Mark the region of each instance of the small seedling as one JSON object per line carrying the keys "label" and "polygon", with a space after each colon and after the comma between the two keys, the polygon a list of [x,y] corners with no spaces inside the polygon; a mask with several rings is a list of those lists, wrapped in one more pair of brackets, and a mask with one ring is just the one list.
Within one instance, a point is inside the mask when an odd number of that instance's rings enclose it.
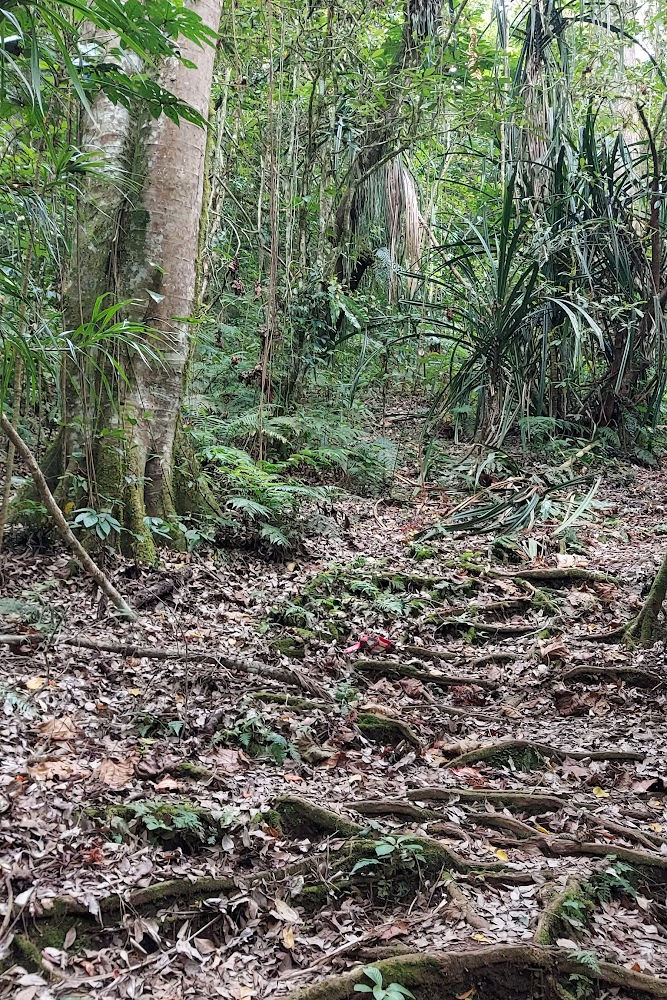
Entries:
{"label": "small seedling", "polygon": [[403,865],[410,867],[418,865],[423,855],[423,849],[422,845],[413,841],[410,835],[402,835],[396,836],[388,835],[375,843],[375,858],[362,858],[353,867],[350,874],[354,874],[358,871],[368,867],[380,865],[386,860],[394,860],[394,855],[398,857]]}
{"label": "small seedling", "polygon": [[390,983],[386,986],[383,985],[383,980],[382,973],[376,968],[370,966],[363,969],[363,975],[367,977],[373,985],[362,983],[355,984],[354,989],[355,992],[371,994],[374,1000],[405,1000],[405,998],[411,998],[414,1000],[414,994],[406,987],[397,983]]}

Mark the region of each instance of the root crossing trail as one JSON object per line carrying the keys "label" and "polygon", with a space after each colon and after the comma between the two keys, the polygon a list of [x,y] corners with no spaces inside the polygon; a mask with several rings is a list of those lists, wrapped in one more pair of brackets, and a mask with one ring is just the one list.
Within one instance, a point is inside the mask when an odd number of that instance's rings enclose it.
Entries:
{"label": "root crossing trail", "polygon": [[307,554],[286,563],[267,563],[237,552],[215,561],[195,557],[148,572],[119,564],[114,580],[140,612],[139,623],[120,623],[98,611],[88,581],[69,574],[66,556],[12,552],[3,567],[0,687],[4,704],[0,796],[2,907],[0,914],[0,996],[31,1000],[116,997],[334,1000],[358,996],[354,984],[374,985],[364,969],[376,962],[384,984],[399,982],[421,1000],[575,996],[667,996],[667,816],[665,794],[665,674],[663,644],[638,652],[604,640],[635,613],[663,551],[654,529],[664,518],[664,475],[636,472],[603,490],[608,508],[595,525],[579,532],[581,555],[561,551],[549,525],[533,531],[538,560],[503,563],[491,536],[453,537],[423,546],[413,536],[444,512],[437,492],[399,503],[343,500],[328,538],[310,540]]}

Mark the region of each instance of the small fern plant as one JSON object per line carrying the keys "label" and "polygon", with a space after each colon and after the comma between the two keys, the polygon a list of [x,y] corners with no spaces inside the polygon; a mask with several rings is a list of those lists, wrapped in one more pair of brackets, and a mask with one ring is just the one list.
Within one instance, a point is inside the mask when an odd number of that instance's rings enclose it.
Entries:
{"label": "small fern plant", "polygon": [[215,445],[205,449],[204,456],[209,464],[217,491],[225,497],[225,504],[239,527],[271,546],[284,549],[292,546],[298,537],[298,519],[304,503],[324,498],[327,492],[321,487],[310,486],[294,482],[282,476],[268,463],[255,462],[248,453],[233,447]]}
{"label": "small fern plant", "polygon": [[406,987],[400,984],[393,982],[383,986],[383,977],[381,971],[373,966],[369,966],[362,970],[363,974],[370,982],[370,984],[362,983],[355,984],[354,989],[355,992],[371,994],[374,1000],[405,1000],[411,998],[414,1000],[414,994]]}

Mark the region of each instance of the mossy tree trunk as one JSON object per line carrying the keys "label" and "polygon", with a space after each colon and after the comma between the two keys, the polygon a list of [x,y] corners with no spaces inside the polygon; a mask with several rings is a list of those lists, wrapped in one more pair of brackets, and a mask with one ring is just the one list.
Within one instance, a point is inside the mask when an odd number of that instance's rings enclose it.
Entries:
{"label": "mossy tree trunk", "polygon": [[626,632],[626,636],[631,642],[648,643],[656,641],[660,635],[660,627],[659,618],[667,593],[667,553],[665,553],[662,563],[654,579],[650,590],[643,607],[637,618],[631,623]]}
{"label": "mossy tree trunk", "polygon": [[[82,478],[87,484],[88,504],[115,511],[124,528],[123,546],[144,562],[155,558],[153,540],[144,520],[146,516],[173,520],[182,493],[174,481],[182,401],[192,340],[192,317],[195,307],[206,154],[206,130],[183,119],[177,125],[164,115],[154,120],[142,109],[129,111],[101,96],[94,103],[84,138],[85,148],[103,158],[104,174],[93,179],[82,195],[73,278],[67,296],[67,322],[73,327],[90,321],[97,299],[109,291],[116,302],[129,303],[123,315],[145,328],[145,352],[120,347],[121,377],[98,357],[87,358],[76,371],[68,371],[68,383],[77,386],[65,408],[64,435],[45,462],[45,475],[61,479],[56,494],[61,504],[81,502]],[[181,61],[168,59],[159,70],[158,83],[191,106],[205,119],[208,115],[216,48],[181,39]],[[193,5],[205,23],[217,31],[222,0],[198,0]]]}

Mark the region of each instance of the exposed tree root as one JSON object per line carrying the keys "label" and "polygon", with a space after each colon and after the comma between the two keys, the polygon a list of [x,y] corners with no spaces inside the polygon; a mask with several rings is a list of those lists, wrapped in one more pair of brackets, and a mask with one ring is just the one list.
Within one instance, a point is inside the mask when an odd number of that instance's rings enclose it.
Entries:
{"label": "exposed tree root", "polygon": [[632,751],[605,750],[601,751],[566,751],[541,743],[525,740],[506,740],[470,751],[449,761],[447,766],[453,768],[483,761],[502,764],[511,758],[517,767],[521,765],[523,769],[532,769],[549,759],[564,760],[568,758],[579,760],[637,761],[643,761],[645,754]]}
{"label": "exposed tree root", "polygon": [[512,653],[500,651],[489,652],[473,659],[470,663],[471,666],[476,667],[482,666],[494,662],[512,662],[517,659],[517,655]]}
{"label": "exposed tree root", "polygon": [[403,644],[395,650],[399,654],[407,653],[410,657],[422,660],[438,662],[442,660],[449,661],[457,659],[454,653],[447,651],[431,649],[409,644]]}
{"label": "exposed tree root", "polygon": [[465,618],[450,617],[442,620],[436,630],[436,634],[453,627],[463,631],[473,630],[478,633],[486,635],[511,637],[512,636],[521,636],[536,632],[546,627],[544,623],[533,625],[503,624],[499,623],[485,623]]}
{"label": "exposed tree root", "polygon": [[600,633],[590,633],[578,634],[573,636],[576,640],[611,644],[620,643],[624,638],[626,633],[627,625],[623,625],[613,630]]}
{"label": "exposed tree root", "polygon": [[[328,703],[332,701],[331,695],[318,683],[306,674],[293,668],[287,669],[273,666],[269,664],[249,659],[229,656],[221,651],[204,651],[187,647],[177,648],[143,646],[82,636],[58,637],[57,643],[70,646],[120,654],[125,657],[147,658],[162,660],[181,660],[216,664],[224,667],[253,675],[268,677],[301,688],[317,695]],[[32,637],[1,635],[0,641],[8,644],[29,641]]]}
{"label": "exposed tree root", "polygon": [[598,681],[602,683],[618,681],[623,681],[635,687],[656,687],[666,682],[667,678],[655,672],[631,666],[616,665],[612,666],[592,665],[581,665],[567,670],[562,677],[563,681],[584,680]]}
{"label": "exposed tree root", "polygon": [[331,705],[327,702],[303,698],[276,691],[262,690],[248,692],[253,699],[264,703],[272,703],[298,710],[314,711],[319,710],[328,712],[331,711]]}
{"label": "exposed tree root", "polygon": [[[375,963],[384,983],[397,982],[417,993],[418,1000],[449,1000],[472,989],[476,995],[491,1000],[555,1000],[559,995],[559,980],[574,974],[609,987],[619,987],[631,992],[661,998],[667,998],[667,980],[627,970],[612,963],[599,962],[595,971],[565,950],[529,944],[497,945],[460,952],[436,952],[402,955]],[[290,994],[285,1000],[354,1000],[359,994],[353,990],[356,983],[368,982],[361,968],[350,974],[331,977],[323,982]]]}
{"label": "exposed tree root", "polygon": [[539,792],[507,790],[495,790],[460,788],[453,788],[442,786],[431,786],[422,788],[411,789],[406,793],[409,801],[447,801],[451,799],[458,799],[462,802],[475,803],[487,802],[531,815],[536,815],[546,812],[558,812],[563,808],[564,800],[556,796]]}
{"label": "exposed tree root", "polygon": [[365,711],[357,715],[356,724],[363,735],[369,740],[385,745],[396,746],[403,742],[407,743],[417,749],[421,749],[421,742],[415,731],[408,725],[400,720],[377,713]]}
{"label": "exposed tree root", "polygon": [[667,594],[667,552],[663,558],[662,563],[652,583],[649,593],[639,614],[626,628],[624,637],[628,645],[649,645],[656,642],[664,632],[664,624],[660,624],[660,617]]}
{"label": "exposed tree root", "polygon": [[559,856],[582,856],[605,857],[612,856],[632,866],[655,881],[667,882],[667,855],[652,854],[631,849],[616,845],[582,842],[558,838],[544,838],[540,843],[547,852]]}
{"label": "exposed tree root", "polygon": [[623,581],[619,578],[609,574],[580,567],[546,567],[544,568],[526,568],[509,573],[502,572],[497,570],[492,570],[489,575],[501,578],[520,579],[528,581],[572,583],[589,582],[602,582],[620,585]]}
{"label": "exposed tree root", "polygon": [[472,927],[478,930],[483,930],[487,929],[489,925],[487,920],[477,913],[467,898],[458,885],[454,878],[448,878],[445,883],[445,889],[454,904],[456,909],[466,922]]}
{"label": "exposed tree root", "polygon": [[[465,708],[460,708],[443,703],[434,698],[427,698],[428,704],[433,707],[437,707],[438,713],[451,716],[455,718],[475,719],[490,722],[495,722],[497,717],[488,713],[478,712]],[[424,703],[416,703],[402,706],[402,711],[424,711]]]}
{"label": "exposed tree root", "polygon": [[48,485],[38,461],[0,407],[0,427],[24,462],[31,475],[40,498],[52,519],[58,532],[73,555],[122,617],[133,621],[137,620],[137,614],[127,603],[104,572],[93,559],[73,533]]}
{"label": "exposed tree root", "polygon": [[[428,824],[429,833],[444,834],[460,840],[466,838],[466,827],[442,821],[441,815],[438,811],[416,806],[402,799],[379,799],[377,800],[360,800],[349,803],[349,808],[365,816],[397,816]],[[486,812],[474,812],[468,814],[468,819],[479,825],[505,830],[515,834],[522,841],[535,840],[545,836],[532,826],[500,813]]]}
{"label": "exposed tree root", "polygon": [[[275,807],[280,817],[283,830],[298,836],[313,838],[319,835],[336,834],[356,839],[365,832],[361,826],[333,811],[318,806],[298,796],[283,796],[276,800]],[[463,874],[480,876],[490,880],[518,882],[513,876],[518,873],[510,872],[501,865],[470,862],[436,840],[428,837],[414,837],[412,842],[421,846],[422,852],[421,866],[425,864],[430,872],[450,870]],[[344,848],[348,851],[357,851],[361,848],[372,853],[373,840],[351,839]],[[529,878],[521,877],[521,883],[533,881]],[[355,808],[351,802],[348,808]]]}
{"label": "exposed tree root", "polygon": [[353,662],[353,668],[363,673],[374,673],[390,677],[405,677],[418,679],[423,683],[430,683],[443,688],[454,686],[473,685],[487,689],[496,689],[496,683],[487,679],[469,676],[453,675],[446,675],[434,670],[430,671],[424,670],[411,664],[402,664],[396,661],[375,659],[369,660],[362,659]]}
{"label": "exposed tree root", "polygon": [[665,843],[665,839],[661,837],[629,827],[623,825],[601,815],[596,815],[591,817],[592,822],[599,827],[624,838],[625,839],[634,841],[651,852],[661,848]]}
{"label": "exposed tree root", "polygon": [[430,820],[441,819],[440,814],[436,811],[416,806],[402,799],[386,799],[351,801],[347,807],[364,816],[378,816],[393,815],[415,820],[421,822]]}
{"label": "exposed tree root", "polygon": [[534,936],[535,943],[539,945],[546,945],[553,944],[560,937],[568,937],[570,928],[563,919],[569,905],[577,902],[583,910],[592,908],[592,903],[586,899],[579,880],[573,878],[568,880],[563,890],[553,895],[540,915],[538,921]]}
{"label": "exposed tree root", "polygon": [[533,827],[514,818],[506,816],[500,813],[478,812],[473,812],[468,814],[468,819],[480,825],[507,831],[514,834],[521,841],[536,840],[545,836]]}
{"label": "exposed tree root", "polygon": [[437,623],[448,617],[463,615],[472,612],[479,614],[483,613],[490,614],[501,614],[522,609],[530,605],[533,601],[533,593],[506,599],[482,603],[469,603],[441,612],[434,612],[425,617],[425,621],[429,623]]}
{"label": "exposed tree root", "polygon": [[323,835],[336,834],[343,837],[356,837],[362,832],[362,826],[336,812],[316,805],[308,800],[296,795],[285,795],[279,797],[275,802],[274,807],[280,818],[281,827],[284,831],[299,837],[306,837],[310,838],[314,835]]}

